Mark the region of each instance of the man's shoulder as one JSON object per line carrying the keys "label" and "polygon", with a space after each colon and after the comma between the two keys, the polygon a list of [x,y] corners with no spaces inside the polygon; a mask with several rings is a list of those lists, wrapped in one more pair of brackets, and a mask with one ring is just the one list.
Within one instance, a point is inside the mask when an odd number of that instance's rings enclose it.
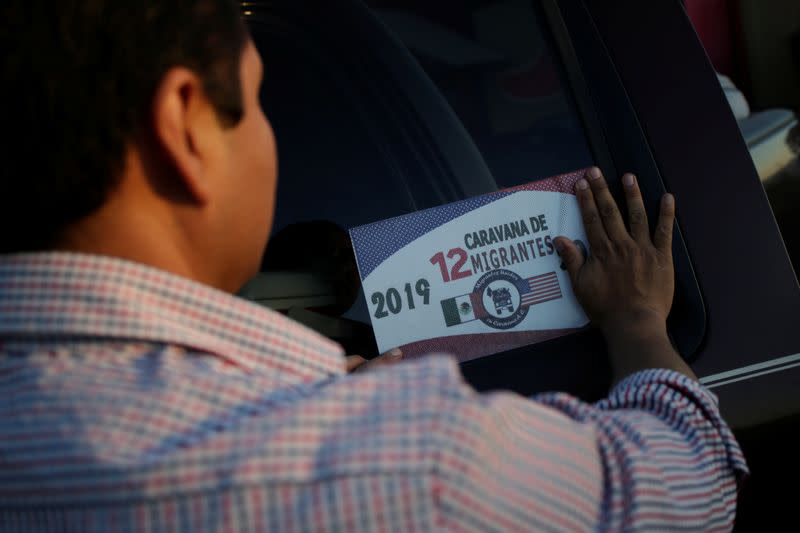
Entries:
{"label": "man's shoulder", "polygon": [[[385,451],[394,445],[399,449],[412,450],[418,454],[409,464],[416,469],[421,465],[425,468],[432,466],[424,460],[441,442],[442,427],[450,422],[447,415],[453,405],[472,402],[479,396],[465,381],[454,358],[443,355],[432,355],[392,365],[379,366],[365,372],[350,374],[313,386],[313,391],[305,397],[300,393],[293,408],[289,410],[290,416],[304,417],[322,424],[338,450],[346,450],[348,441],[357,449],[371,446]],[[388,461],[384,466],[394,469],[397,464]]]}
{"label": "man's shoulder", "polygon": [[465,381],[455,357],[444,354],[432,354],[426,356],[404,360],[398,363],[375,366],[365,372],[356,372],[342,379],[343,384],[360,384],[374,382],[388,385],[403,383],[409,390],[432,395],[444,394],[450,396],[454,394],[465,396],[472,396],[476,393]]}
{"label": "man's shoulder", "polygon": [[445,356],[431,356],[420,359],[276,391],[272,393],[236,423],[212,436],[204,443],[200,442],[186,449],[187,453],[202,456],[212,450],[231,450],[218,455],[220,463],[229,463],[231,454],[236,456],[235,474],[227,479],[236,479],[239,472],[248,473],[238,480],[245,483],[257,471],[263,481],[282,484],[308,483],[355,476],[372,475],[388,476],[427,475],[441,469],[441,449],[452,447],[455,427],[461,427],[470,410],[459,408],[479,402],[479,395],[464,381],[455,359]]}
{"label": "man's shoulder", "polygon": [[[108,486],[125,487],[125,497],[170,495],[225,486],[276,484],[284,486],[364,475],[427,474],[434,469],[447,402],[460,401],[474,393],[463,381],[457,365],[451,358],[435,356],[361,373],[286,385],[268,375],[226,370],[216,359],[169,348],[159,356],[137,358],[135,364],[124,364],[104,347],[102,360],[82,357],[54,365],[42,360],[25,372],[29,392],[17,396],[16,409],[28,422],[22,427],[19,416],[2,422],[12,438],[1,447],[8,460],[20,466],[11,494],[34,490],[42,476],[48,477],[51,501],[74,502],[72,487],[83,486],[85,497],[96,502],[124,496]],[[60,464],[57,475],[50,466]],[[32,455],[32,448],[44,451]]]}

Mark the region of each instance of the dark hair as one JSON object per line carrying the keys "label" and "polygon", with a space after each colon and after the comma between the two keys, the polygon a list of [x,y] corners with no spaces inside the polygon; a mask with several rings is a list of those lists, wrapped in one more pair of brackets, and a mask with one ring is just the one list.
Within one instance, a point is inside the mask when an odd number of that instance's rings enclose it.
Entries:
{"label": "dark hair", "polygon": [[99,209],[120,177],[126,143],[146,124],[154,92],[165,73],[174,66],[185,66],[199,75],[224,127],[236,125],[242,116],[240,60],[248,35],[236,1],[229,0],[4,0],[0,1],[3,99],[0,103],[2,126],[11,138],[0,143],[0,253],[47,248],[53,245],[64,228]]}

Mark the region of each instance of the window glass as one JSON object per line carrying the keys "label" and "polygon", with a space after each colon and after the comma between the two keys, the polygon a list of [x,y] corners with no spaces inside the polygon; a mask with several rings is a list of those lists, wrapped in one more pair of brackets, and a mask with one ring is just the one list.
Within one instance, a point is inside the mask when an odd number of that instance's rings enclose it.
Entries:
{"label": "window glass", "polygon": [[760,178],[763,184],[782,234],[783,239],[796,273],[800,271],[800,218],[797,207],[800,200],[800,126],[794,113],[785,109],[773,109],[753,113],[739,120],[739,125]]}
{"label": "window glass", "polygon": [[265,78],[262,101],[276,133],[281,158],[275,233],[298,221],[327,220],[348,228],[591,165],[593,159],[561,65],[537,4],[526,0],[464,1],[373,0],[366,15],[347,2],[305,10],[288,2],[271,3],[249,17],[254,38],[265,62]]}
{"label": "window glass", "polygon": [[593,158],[561,63],[537,3],[524,0],[464,1],[377,0],[362,2],[300,2],[286,0],[266,3],[248,16],[251,32],[264,61],[265,73],[261,101],[276,133],[280,165],[276,214],[262,275],[242,291],[245,296],[285,312],[344,344],[351,352],[368,354],[371,346],[353,345],[353,339],[372,338],[367,314],[346,231],[353,227],[593,165]]}
{"label": "window glass", "polygon": [[512,186],[593,164],[593,159],[552,39],[543,23],[541,12],[531,0],[464,1],[374,0],[369,2],[379,17],[409,48],[450,104],[478,147],[500,187]]}
{"label": "window glass", "polygon": [[686,11],[718,75],[722,87],[765,189],[796,272],[800,273],[800,216],[796,207],[800,201],[800,128],[797,118],[800,114],[800,2],[762,2],[751,0],[736,2],[710,2],[699,0],[685,0]]}

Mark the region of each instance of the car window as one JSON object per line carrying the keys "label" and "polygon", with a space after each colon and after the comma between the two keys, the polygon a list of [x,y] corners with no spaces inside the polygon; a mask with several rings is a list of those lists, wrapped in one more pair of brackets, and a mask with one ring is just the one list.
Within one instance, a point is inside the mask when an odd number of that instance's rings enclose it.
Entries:
{"label": "car window", "polygon": [[800,126],[797,121],[800,110],[800,5],[796,2],[706,2],[702,0],[685,0],[686,12],[715,70],[769,200],[796,273],[800,274],[800,217],[796,208],[800,197]]}
{"label": "car window", "polygon": [[371,0],[370,4],[380,19],[411,51],[452,107],[478,147],[499,186],[508,187],[593,164],[593,158],[553,42],[535,2],[512,0],[489,2],[394,0]]}
{"label": "car window", "polygon": [[359,280],[346,229],[589,166],[595,162],[556,48],[537,4],[526,0],[462,1],[375,0],[367,2],[320,2],[308,10],[291,1],[269,2],[247,18],[266,67],[261,101],[277,137],[280,170],[273,235],[264,260],[264,274],[243,290],[244,296],[282,310],[345,344],[354,324],[326,320],[343,314],[350,321],[368,326],[369,317],[358,290]]}
{"label": "car window", "polygon": [[[280,155],[280,173],[275,232],[295,222],[324,219],[348,228],[591,165],[593,159],[559,59],[535,3],[525,1],[437,2],[376,0],[369,3],[372,13],[348,13],[346,9],[301,11],[279,1],[252,18],[253,35],[265,61],[264,106],[276,132]],[[372,33],[348,34],[347,27],[368,26]],[[330,16],[338,18],[340,32],[330,30]],[[471,167],[459,166],[459,159],[473,163]]]}

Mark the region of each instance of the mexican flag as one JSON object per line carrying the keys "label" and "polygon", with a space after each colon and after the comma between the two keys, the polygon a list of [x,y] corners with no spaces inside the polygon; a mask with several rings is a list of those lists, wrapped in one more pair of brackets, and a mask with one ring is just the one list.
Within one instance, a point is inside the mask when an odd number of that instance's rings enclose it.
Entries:
{"label": "mexican flag", "polygon": [[441,301],[442,308],[447,328],[448,327],[473,321],[488,316],[483,304],[481,293],[472,293],[463,295]]}

